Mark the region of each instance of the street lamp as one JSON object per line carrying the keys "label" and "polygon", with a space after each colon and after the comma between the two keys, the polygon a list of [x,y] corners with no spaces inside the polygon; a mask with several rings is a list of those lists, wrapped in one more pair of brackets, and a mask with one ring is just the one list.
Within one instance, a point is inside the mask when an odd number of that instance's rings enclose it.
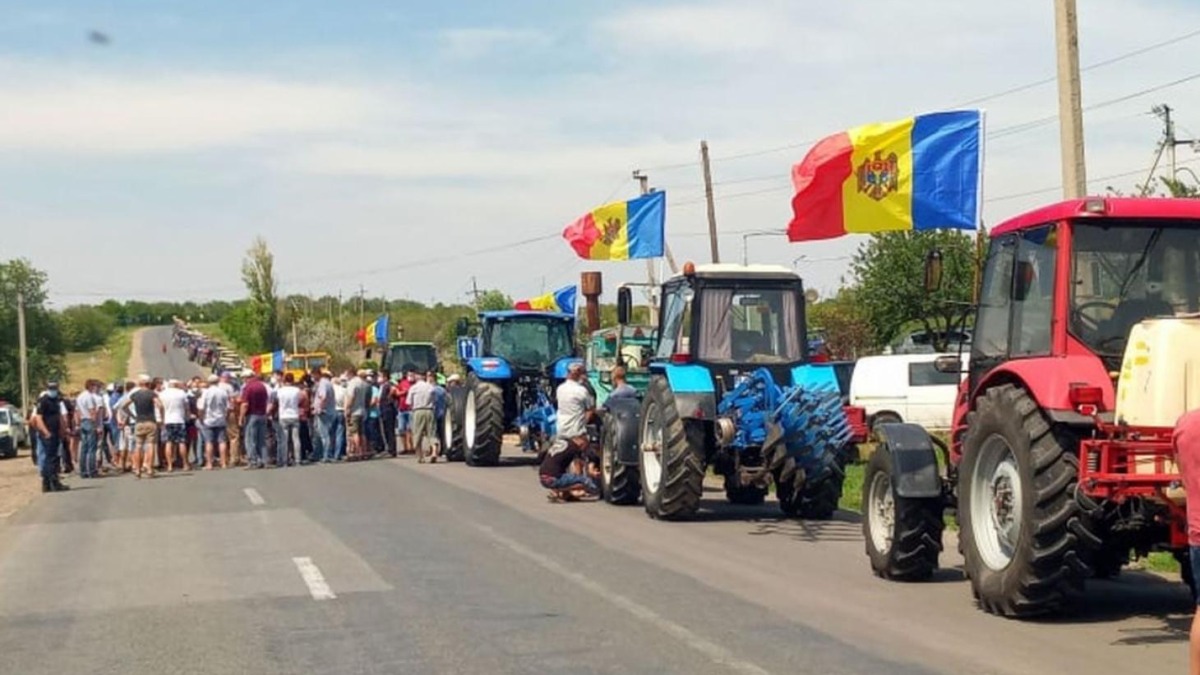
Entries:
{"label": "street lamp", "polygon": [[766,230],[760,231],[750,232],[742,235],[743,243],[743,265],[748,265],[748,239],[753,237],[770,236],[785,236],[786,232],[783,231]]}
{"label": "street lamp", "polygon": [[807,254],[801,254],[792,260],[791,267],[795,268],[799,262],[808,258]]}

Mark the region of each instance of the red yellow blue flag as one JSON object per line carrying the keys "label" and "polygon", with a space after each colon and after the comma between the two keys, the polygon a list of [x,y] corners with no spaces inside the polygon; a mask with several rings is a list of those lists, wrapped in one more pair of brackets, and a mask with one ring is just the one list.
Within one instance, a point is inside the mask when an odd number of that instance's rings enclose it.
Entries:
{"label": "red yellow blue flag", "polygon": [[572,285],[531,299],[516,301],[513,309],[528,311],[538,311],[557,312],[569,314],[574,314],[576,306],[577,287]]}
{"label": "red yellow blue flag", "polygon": [[564,229],[563,236],[580,258],[595,260],[622,260],[659,257],[663,255],[665,219],[665,192],[656,191],[628,201],[610,203],[593,210]]}
{"label": "red yellow blue flag", "polygon": [[792,200],[793,217],[787,229],[790,241],[829,239],[847,234],[940,229],[975,229],[980,221],[984,118],[980,110],[936,112],[891,122],[864,125],[828,137],[818,142],[792,171],[795,193]]}
{"label": "red yellow blue flag", "polygon": [[389,316],[385,314],[379,316],[376,320],[367,325],[358,335],[359,341],[364,345],[369,342],[372,344],[387,344],[389,333]]}

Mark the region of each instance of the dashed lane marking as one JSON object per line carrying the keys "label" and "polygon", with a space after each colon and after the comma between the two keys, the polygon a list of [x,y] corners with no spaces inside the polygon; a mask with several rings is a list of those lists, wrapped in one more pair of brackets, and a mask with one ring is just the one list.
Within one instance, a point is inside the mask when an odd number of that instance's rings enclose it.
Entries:
{"label": "dashed lane marking", "polygon": [[336,597],[318,568],[309,557],[293,557],[292,559],[309,590],[313,600],[326,600],[335,599]]}
{"label": "dashed lane marking", "polygon": [[252,504],[256,506],[261,506],[265,504],[265,500],[255,488],[244,488],[243,492]]}

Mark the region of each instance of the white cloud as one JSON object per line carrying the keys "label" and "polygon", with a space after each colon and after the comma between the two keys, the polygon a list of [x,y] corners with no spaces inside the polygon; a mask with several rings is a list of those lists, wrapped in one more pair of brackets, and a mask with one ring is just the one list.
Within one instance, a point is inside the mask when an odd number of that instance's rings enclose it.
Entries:
{"label": "white cloud", "polygon": [[273,135],[349,130],[382,107],[375,94],[347,86],[284,81],[239,75],[195,73],[132,73],[112,74],[10,61],[0,63],[0,147],[15,150],[37,150],[70,153],[145,154],[249,144]]}
{"label": "white cloud", "polygon": [[443,31],[439,35],[444,55],[454,59],[471,60],[500,52],[508,52],[546,47],[552,43],[551,36],[539,30],[495,27],[486,28],[459,28]]}

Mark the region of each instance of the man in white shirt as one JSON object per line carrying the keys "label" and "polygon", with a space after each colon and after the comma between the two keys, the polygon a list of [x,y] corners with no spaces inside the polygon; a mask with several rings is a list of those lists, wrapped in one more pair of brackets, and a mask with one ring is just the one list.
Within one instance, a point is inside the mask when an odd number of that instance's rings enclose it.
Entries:
{"label": "man in white shirt", "polygon": [[229,390],[222,386],[218,376],[213,375],[208,378],[208,385],[203,391],[198,402],[198,409],[200,413],[200,429],[206,449],[204,470],[212,470],[215,452],[220,461],[221,468],[227,468],[229,464],[227,424],[231,402]]}
{"label": "man in white shirt", "polygon": [[77,427],[80,431],[80,441],[79,474],[81,478],[93,478],[97,476],[97,466],[96,457],[98,445],[98,435],[102,411],[101,402],[93,391],[100,385],[96,380],[88,380],[85,385],[85,389],[75,398],[75,409]]}
{"label": "man in white shirt", "polygon": [[187,395],[183,388],[182,382],[171,378],[164,389],[159,395],[163,410],[163,422],[166,434],[165,456],[168,473],[174,472],[176,463],[175,458],[177,451],[180,457],[180,462],[187,471],[192,469],[190,459],[187,455],[187,433],[186,428],[188,409]]}
{"label": "man in white shirt", "polygon": [[300,458],[300,417],[301,391],[295,384],[294,375],[289,372],[284,375],[283,384],[276,390],[275,395],[279,421],[276,454],[276,466],[281,468],[289,465],[289,444],[295,457]]}

